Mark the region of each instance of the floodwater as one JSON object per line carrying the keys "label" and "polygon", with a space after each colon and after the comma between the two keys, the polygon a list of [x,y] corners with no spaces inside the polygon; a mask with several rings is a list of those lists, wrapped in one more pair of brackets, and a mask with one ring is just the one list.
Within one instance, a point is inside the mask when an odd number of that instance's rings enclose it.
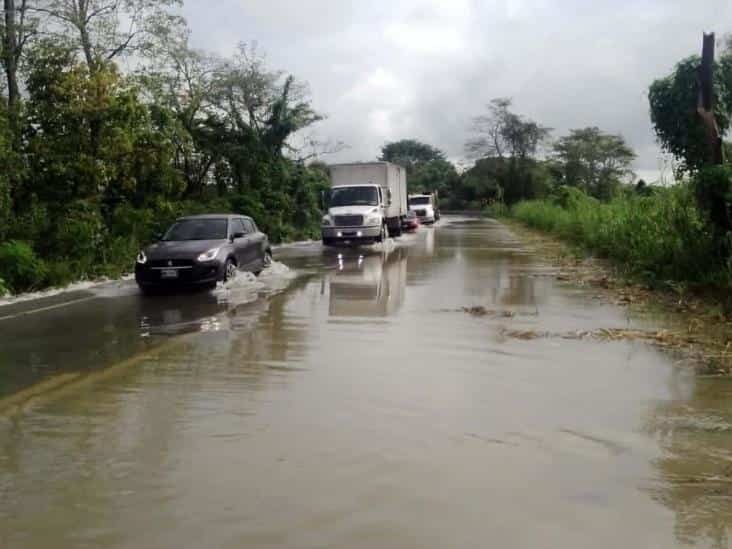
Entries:
{"label": "floodwater", "polygon": [[[552,268],[527,251],[496,221],[453,218],[382,247],[325,251],[316,243],[281,248],[275,254],[280,263],[259,280],[243,275],[232,285],[210,292],[143,298],[129,282],[0,308],[0,548],[290,547],[297,548],[630,547],[729,547],[732,528],[732,381],[697,376],[682,360],[642,342],[515,338],[510,334],[532,330],[554,333],[580,329],[642,327],[646,322],[554,278]],[[482,306],[489,314],[471,315],[461,309]]]}

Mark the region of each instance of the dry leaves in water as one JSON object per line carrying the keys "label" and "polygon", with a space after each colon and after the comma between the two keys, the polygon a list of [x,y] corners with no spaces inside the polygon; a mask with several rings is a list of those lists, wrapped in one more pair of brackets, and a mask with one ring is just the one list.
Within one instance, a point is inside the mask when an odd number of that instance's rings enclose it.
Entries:
{"label": "dry leaves in water", "polygon": [[572,340],[589,339],[604,341],[640,340],[649,342],[662,347],[677,348],[686,347],[700,343],[699,339],[693,335],[664,330],[652,331],[632,329],[606,328],[592,330],[580,330],[565,332],[555,332],[528,330],[521,330],[505,329],[500,331],[502,335],[515,339],[530,340],[542,338],[555,338]]}

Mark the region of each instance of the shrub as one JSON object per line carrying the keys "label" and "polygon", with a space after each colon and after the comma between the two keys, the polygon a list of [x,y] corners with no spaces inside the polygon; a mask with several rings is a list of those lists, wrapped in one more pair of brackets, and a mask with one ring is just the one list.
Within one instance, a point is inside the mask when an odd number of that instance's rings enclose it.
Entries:
{"label": "shrub", "polygon": [[540,200],[520,202],[511,211],[511,215],[532,227],[555,234],[566,240],[591,250],[601,256],[613,259],[627,271],[657,281],[682,281],[703,283],[719,277],[726,266],[714,260],[715,239],[696,203],[693,191],[688,185],[678,185],[671,188],[660,188],[650,196],[623,193],[605,204],[571,190],[550,201]]}
{"label": "shrub", "polygon": [[45,263],[37,257],[29,244],[21,241],[11,240],[0,245],[0,276],[9,290],[15,293],[36,288],[44,284],[47,276],[47,269]]}

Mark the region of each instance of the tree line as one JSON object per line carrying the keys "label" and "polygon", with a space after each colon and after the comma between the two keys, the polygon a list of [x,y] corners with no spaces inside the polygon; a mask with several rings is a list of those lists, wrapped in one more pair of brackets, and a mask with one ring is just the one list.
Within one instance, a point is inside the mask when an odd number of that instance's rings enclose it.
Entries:
{"label": "tree line", "polygon": [[563,186],[574,187],[599,199],[608,199],[620,188],[632,180],[631,164],[636,155],[622,136],[609,134],[594,126],[573,130],[553,141],[551,129],[515,112],[510,98],[495,98],[487,105],[486,112],[473,118],[469,137],[465,145],[466,157],[473,161],[472,167],[461,171],[447,159],[443,151],[414,139],[406,139],[386,144],[382,149],[380,159],[399,163],[407,167],[409,187],[413,190],[438,190],[444,208],[457,210],[481,210],[490,205],[511,205],[520,201],[547,196]]}
{"label": "tree line", "polygon": [[0,109],[0,281],[0,289],[18,291],[67,282],[78,278],[117,274],[129,268],[135,251],[179,215],[204,211],[243,211],[253,215],[274,241],[317,235],[319,224],[318,196],[327,183],[327,174],[321,165],[306,166],[307,151],[294,149],[290,136],[323,118],[311,106],[306,85],[281,71],[271,69],[255,45],[241,44],[233,56],[225,58],[191,48],[189,28],[177,12],[180,0],[3,0],[0,58],[4,75],[0,91],[4,100]]}

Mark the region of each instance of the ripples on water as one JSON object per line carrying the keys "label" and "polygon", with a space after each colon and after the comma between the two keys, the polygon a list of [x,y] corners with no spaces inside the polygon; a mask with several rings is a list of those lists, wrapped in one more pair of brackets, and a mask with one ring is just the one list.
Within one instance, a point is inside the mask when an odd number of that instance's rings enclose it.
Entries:
{"label": "ripples on water", "polygon": [[[457,220],[381,246],[323,250],[318,243],[278,248],[278,264],[257,279],[244,275],[212,292],[147,299],[131,296],[105,300],[104,307],[53,312],[48,327],[70,318],[88,334],[36,339],[37,356],[57,370],[73,370],[73,357],[95,360],[80,351],[64,354],[65,343],[90,350],[95,339],[115,345],[166,341],[168,346],[35,406],[23,415],[0,423],[0,546],[200,547],[617,547],[726,546],[732,511],[729,476],[732,456],[728,429],[732,416],[728,384],[701,380],[672,365],[668,356],[638,342],[515,340],[500,335],[507,328],[553,332],[623,326],[635,321],[622,310],[596,303],[587,294],[556,284],[542,261],[530,254],[498,223],[482,220]],[[516,316],[475,317],[460,311],[463,306],[514,311]],[[12,349],[17,360],[31,361],[33,348],[20,344]],[[13,333],[18,340],[44,324]]]}

